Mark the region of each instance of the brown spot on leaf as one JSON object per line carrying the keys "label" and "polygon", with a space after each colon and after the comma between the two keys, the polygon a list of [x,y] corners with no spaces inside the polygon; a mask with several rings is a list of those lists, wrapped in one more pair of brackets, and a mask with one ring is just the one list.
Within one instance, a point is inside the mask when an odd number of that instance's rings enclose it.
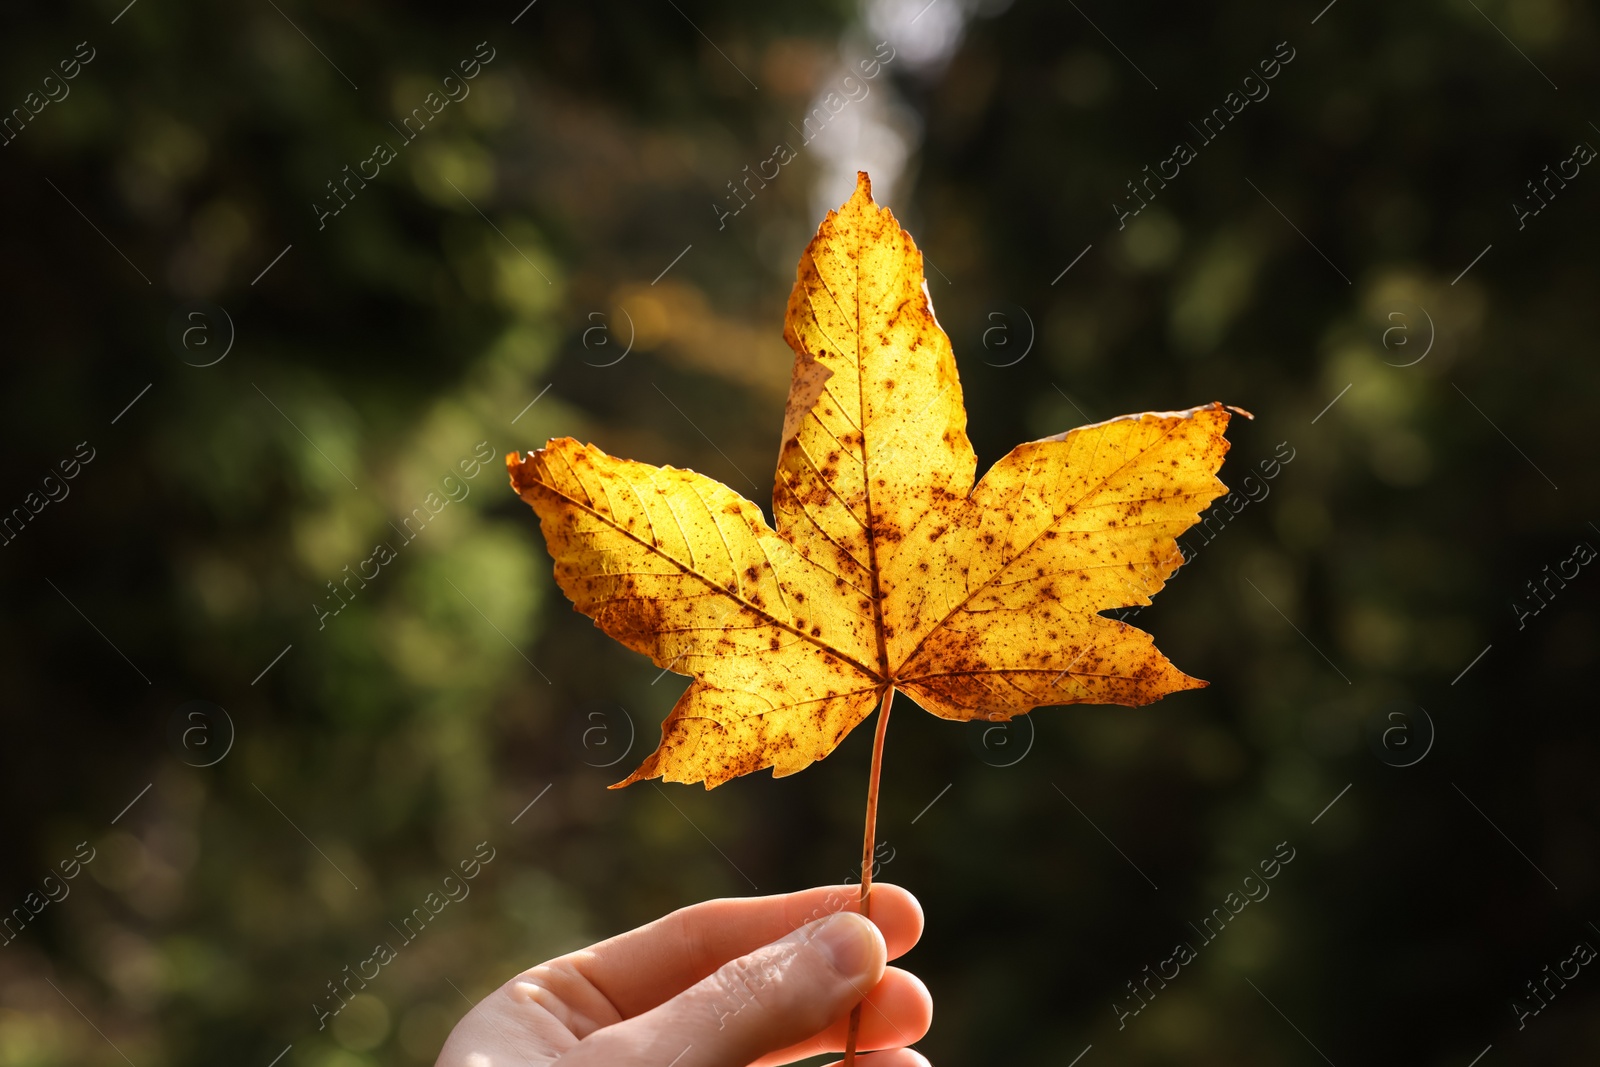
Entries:
{"label": "brown spot on leaf", "polygon": [[[797,356],[774,494],[775,532],[755,507],[704,475],[621,460],[567,438],[506,458],[513,486],[539,515],[562,590],[610,636],[694,679],[663,725],[660,745],[626,781],[656,778],[714,786],[762,767],[787,775],[826,755],[873,709],[885,683],[907,686],[924,706],[945,718],[1007,720],[1040,702],[1093,701],[1135,705],[1203,684],[1178,672],[1141,631],[1098,614],[1127,598],[1126,583],[1097,581],[1084,559],[1136,564],[1175,554],[1174,541],[1223,490],[1214,477],[1225,453],[1228,413],[1220,406],[1113,420],[1019,447],[973,484],[956,362],[925,298],[921,254],[890,213],[874,204],[864,175],[853,197],[825,220],[801,261],[783,332]],[[767,596],[781,602],[800,641],[760,629]],[[750,665],[733,689],[721,688],[730,656]],[[889,441],[903,441],[914,462],[897,470]],[[848,291],[827,293],[823,276],[845,278]],[[727,585],[731,571],[735,589],[761,587],[741,604]],[[925,534],[910,551],[903,541],[911,529]],[[1014,567],[1014,547],[1024,545],[1028,562]],[[747,656],[768,633],[766,656]]]}

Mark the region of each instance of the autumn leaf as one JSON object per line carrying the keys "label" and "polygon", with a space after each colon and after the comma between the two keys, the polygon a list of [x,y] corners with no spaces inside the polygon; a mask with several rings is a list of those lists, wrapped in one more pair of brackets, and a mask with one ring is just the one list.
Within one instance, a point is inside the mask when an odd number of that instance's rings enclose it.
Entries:
{"label": "autumn leaf", "polygon": [[773,493],[774,530],[756,505],[705,474],[617,458],[567,437],[507,461],[513,487],[537,513],[564,593],[607,634],[693,681],[663,724],[660,746],[619,786],[649,778],[714,786],[763,767],[787,776],[826,756],[895,689],[942,718],[1004,720],[1039,706],[1089,702],[1137,706],[1204,683],[1175,669],[1145,632],[1100,613],[1147,603],[1183,561],[1175,540],[1225,488],[1215,476],[1226,452],[1229,411],[1221,405],[1121,417],[1018,446],[974,485],[975,463],[953,351],[931,308],[920,252],[889,210],[875,205],[864,173],[850,201],[827,216],[800,261],[783,331],[795,358]]}

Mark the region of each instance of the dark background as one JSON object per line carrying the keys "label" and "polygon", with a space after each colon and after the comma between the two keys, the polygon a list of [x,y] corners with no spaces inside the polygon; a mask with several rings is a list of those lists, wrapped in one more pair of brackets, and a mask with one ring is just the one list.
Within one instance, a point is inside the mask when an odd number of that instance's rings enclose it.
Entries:
{"label": "dark background", "polygon": [[[936,1064],[1409,1064],[1587,1064],[1600,1052],[1600,976],[1587,967],[1519,1030],[1513,1001],[1583,940],[1600,947],[1593,677],[1598,630],[1593,566],[1534,601],[1524,585],[1600,539],[1594,454],[1600,172],[1587,165],[1518,229],[1526,183],[1600,138],[1594,9],[1570,0],[1171,5],[961,0],[738,4],[716,0],[471,4],[105,2],[9,4],[0,19],[0,107],[18,107],[83,40],[95,58],[1,149],[4,510],[24,509],[0,553],[4,703],[0,909],[20,908],[82,841],[95,857],[0,953],[0,1064],[261,1065],[427,1064],[465,1007],[521,967],[709,896],[843,882],[858,866],[870,729],[798,777],[605,791],[643,756],[684,683],[603,637],[555,591],[538,527],[492,460],[409,544],[393,531],[484,440],[495,457],[569,433],[628,457],[704,470],[766,505],[791,357],[780,339],[783,306],[804,241],[861,165],[927,253],[935,308],[956,346],[981,470],[1018,442],[1125,412],[1226,400],[1258,416],[1235,424],[1225,481],[1287,453],[1266,497],[1218,520],[1169,589],[1136,617],[1180,667],[1213,683],[1146,708],[1047,708],[987,734],[897,706],[885,756],[881,874],[920,895],[929,929],[907,962],[933,989],[937,1018],[922,1047]],[[326,1031],[314,1001],[485,840],[496,858]],[[495,58],[321,231],[312,204],[484,40]],[[1285,840],[1295,860],[1136,1017],[1126,984],[1159,961]],[[896,56],[811,146],[793,128],[881,40]],[[1295,56],[1213,143],[1189,131],[1282,42]],[[1124,230],[1112,205],[1183,138],[1199,153]],[[719,230],[727,186],[783,139],[800,155]],[[319,629],[328,586],[386,539],[398,557]],[[83,442],[95,457],[68,483],[43,481]]]}

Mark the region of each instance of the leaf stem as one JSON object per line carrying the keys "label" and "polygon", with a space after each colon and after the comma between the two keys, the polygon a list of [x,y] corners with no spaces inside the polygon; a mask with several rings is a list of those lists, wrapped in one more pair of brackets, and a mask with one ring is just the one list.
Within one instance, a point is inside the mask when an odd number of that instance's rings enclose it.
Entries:
{"label": "leaf stem", "polygon": [[[871,763],[865,819],[859,910],[864,917],[870,917],[869,899],[874,862],[876,826],[883,751],[887,725],[895,691],[891,684],[884,693],[876,726]],[[862,1004],[858,1002],[852,1010],[849,1021],[843,1067],[854,1067]]]}

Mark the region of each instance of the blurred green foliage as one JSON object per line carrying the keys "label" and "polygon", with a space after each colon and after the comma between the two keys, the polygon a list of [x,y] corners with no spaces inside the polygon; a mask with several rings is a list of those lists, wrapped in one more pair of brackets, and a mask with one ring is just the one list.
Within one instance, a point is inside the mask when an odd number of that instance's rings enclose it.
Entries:
{"label": "blurred green foliage", "polygon": [[[879,187],[927,252],[935,308],[957,347],[979,460],[1088,420],[1221,399],[1244,407],[1225,481],[1289,446],[1295,458],[1136,619],[1182,668],[1213,683],[1149,708],[1042,709],[1000,735],[898,710],[889,736],[880,835],[893,857],[880,874],[920,894],[929,932],[907,962],[934,990],[934,1063],[1054,1063],[1237,1064],[1346,1062],[1464,1065],[1491,1042],[1501,1062],[1588,1064],[1600,1048],[1600,993],[1588,974],[1519,1032],[1509,1004],[1596,919],[1597,738],[1587,710],[1598,635],[1592,573],[1545,590],[1546,609],[1518,619],[1528,582],[1599,535],[1594,455],[1597,177],[1584,169],[1519,229],[1513,201],[1596,130],[1595,12],[1570,0],[1190,7],[1018,4],[837,4],[439,5],[113,3],[12,5],[2,17],[0,104],[29,109],[0,151],[5,233],[4,508],[20,507],[82,440],[96,457],[3,547],[6,825],[0,908],[19,906],[82,840],[97,851],[70,888],[0,949],[0,1063],[21,1066],[232,1063],[313,1067],[430,1063],[453,1020],[515,970],[698,899],[843,880],[856,868],[870,731],[796,778],[740,780],[714,793],[652,785],[606,792],[647,750],[682,684],[594,631],[556,592],[532,514],[506,490],[495,458],[471,478],[459,466],[483,441],[495,457],[570,433],[621,455],[708,471],[765,506],[789,365],[780,322],[796,259],[841,168],[904,153]],[[806,151],[721,230],[727,187],[808,114],[819,91],[887,33],[901,51],[842,138]],[[1296,862],[1124,1030],[1112,1004],[1285,839]],[[1297,58],[1124,229],[1112,205],[1282,40]],[[497,858],[324,1030],[313,1005],[482,841]],[[496,57],[322,229],[313,206],[483,41]],[[237,737],[214,766],[206,749],[173,716],[194,699],[224,706]],[[95,51],[58,102],[25,103],[82,40]],[[370,582],[341,584],[379,542],[395,553]],[[219,363],[223,320],[185,318],[197,301],[226,308],[235,341]],[[916,26],[965,28],[942,57]]]}

